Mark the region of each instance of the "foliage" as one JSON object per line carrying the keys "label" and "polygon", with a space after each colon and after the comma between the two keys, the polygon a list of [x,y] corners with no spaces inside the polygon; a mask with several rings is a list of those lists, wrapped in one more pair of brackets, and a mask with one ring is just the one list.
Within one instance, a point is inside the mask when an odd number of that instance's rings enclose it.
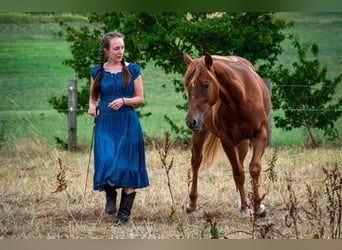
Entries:
{"label": "foliage", "polygon": [[[335,102],[333,100],[337,85],[342,80],[342,74],[331,80],[326,77],[328,71],[326,67],[321,68],[318,58],[318,45],[314,44],[300,44],[298,38],[291,36],[293,46],[298,50],[298,62],[292,63],[293,71],[280,65],[272,71],[270,77],[274,84],[272,88],[273,109],[284,109],[284,116],[278,115],[274,116],[275,126],[288,130],[295,128],[304,127],[311,141],[311,146],[317,146],[318,142],[315,137],[312,129],[316,128],[324,131],[324,135],[334,138],[338,137],[338,132],[334,126],[336,120],[341,116],[342,112],[340,108],[342,104],[342,97]],[[312,55],[310,59],[308,53],[309,48]]]}
{"label": "foliage", "polygon": [[268,161],[268,165],[269,167],[263,172],[268,172],[267,176],[273,183],[275,182],[277,178],[277,174],[275,169],[277,165],[278,155],[278,148],[276,147],[273,152],[272,155],[271,159]]}
{"label": "foliage", "polygon": [[[291,24],[274,17],[273,13],[218,13],[196,12],[187,13],[177,12],[150,13],[144,12],[117,12],[115,13],[93,13],[88,16],[88,24],[80,28],[75,28],[64,22],[59,23],[65,30],[60,33],[71,45],[72,58],[65,61],[64,63],[74,69],[80,79],[88,79],[91,66],[99,63],[100,40],[103,34],[116,29],[126,35],[125,40],[127,51],[126,57],[127,61],[134,61],[144,68],[149,61],[153,61],[156,66],[160,67],[167,73],[184,74],[186,67],[182,57],[183,50],[189,53],[196,58],[206,51],[212,54],[223,55],[229,55],[233,54],[242,56],[255,63],[258,59],[268,63],[260,66],[272,65],[282,50],[280,43],[286,37],[280,32]],[[182,80],[173,79],[175,91],[183,93],[183,98],[187,99]],[[65,99],[53,97],[49,101],[58,110],[61,106],[66,109]],[[88,103],[87,98],[82,98],[78,108],[86,110]],[[88,81],[85,91],[81,90],[78,96],[84,95],[88,96]],[[177,108],[186,110],[186,103]]]}

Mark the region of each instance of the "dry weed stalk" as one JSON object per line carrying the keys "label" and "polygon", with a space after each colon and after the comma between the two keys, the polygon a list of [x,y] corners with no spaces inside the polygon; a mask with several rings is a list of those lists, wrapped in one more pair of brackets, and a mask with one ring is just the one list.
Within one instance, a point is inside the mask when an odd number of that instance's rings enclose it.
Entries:
{"label": "dry weed stalk", "polygon": [[[252,239],[256,238],[255,237],[255,231],[257,227],[257,221],[258,217],[256,216],[255,215],[255,214],[251,212],[250,214],[250,218],[252,225],[252,233],[251,231]],[[253,208],[255,208],[254,198],[254,196],[253,192],[249,192],[247,196]],[[253,210],[256,211],[255,209]]]}
{"label": "dry weed stalk", "polygon": [[59,167],[59,171],[56,177],[57,179],[58,185],[55,191],[52,192],[52,194],[54,193],[61,192],[65,191],[67,193],[69,200],[71,197],[72,196],[68,193],[67,188],[67,184],[66,177],[65,172],[66,174],[66,168],[63,164],[60,158],[58,158]]}
{"label": "dry weed stalk", "polygon": [[339,172],[336,164],[334,169],[329,171],[323,167],[323,171],[326,176],[324,181],[326,194],[328,199],[327,209],[329,216],[329,221],[330,235],[332,239],[341,239],[341,231],[342,197],[342,182],[341,173]]}
{"label": "dry weed stalk", "polygon": [[219,234],[220,234],[218,229],[217,226],[216,216],[212,213],[210,213],[206,211],[204,211],[203,216],[206,222],[209,223],[210,227],[211,240],[212,239],[219,239]]}
{"label": "dry weed stalk", "polygon": [[183,222],[181,219],[177,210],[175,201],[174,196],[172,190],[170,175],[170,170],[172,169],[174,161],[173,160],[173,156],[169,164],[167,164],[167,160],[170,146],[169,136],[169,132],[165,132],[165,141],[164,146],[162,150],[161,149],[158,145],[156,145],[160,158],[162,165],[162,167],[165,171],[167,178],[167,183],[171,199],[172,204],[171,205],[171,217],[175,215],[176,215],[178,221],[178,225],[177,229],[181,232],[184,238],[187,238],[186,235],[185,231],[183,227]]}
{"label": "dry weed stalk", "polygon": [[276,181],[277,177],[277,175],[275,171],[276,163],[278,159],[278,153],[279,149],[278,148],[274,148],[276,149],[272,152],[272,156],[271,159],[268,163],[269,168],[268,168],[263,172],[268,172],[268,178],[274,183]]}
{"label": "dry weed stalk", "polygon": [[299,235],[297,219],[299,218],[299,212],[297,199],[295,195],[295,193],[292,187],[292,184],[294,180],[290,173],[285,176],[285,180],[287,183],[287,189],[289,193],[289,197],[287,201],[285,201],[286,208],[288,212],[288,213],[285,217],[285,225],[289,228],[293,225],[295,231],[295,235],[296,239],[299,239]]}
{"label": "dry weed stalk", "polygon": [[[240,230],[236,231],[230,233],[225,235],[226,239],[228,235],[236,233],[244,233],[250,235],[251,235],[252,239],[255,239],[255,234],[259,232],[259,238],[264,239],[271,239],[275,237],[272,235],[278,235],[283,238],[289,238],[284,235],[278,230],[274,228],[275,224],[272,222],[268,222],[263,224],[259,222],[260,216],[258,216],[256,212],[251,212],[250,215],[250,219],[252,226],[252,231],[250,232]],[[254,211],[256,211],[253,192],[249,192],[248,195],[251,205],[254,209]],[[266,194],[262,194],[261,202],[265,198]]]}
{"label": "dry weed stalk", "polygon": [[316,191],[311,189],[313,188],[308,184],[306,184],[306,194],[309,207],[307,210],[304,206],[303,210],[305,213],[306,217],[308,220],[310,225],[313,229],[314,233],[313,238],[315,239],[319,239],[323,238],[324,234],[324,225],[321,206],[320,208],[319,203],[319,199],[317,198],[321,195]]}
{"label": "dry weed stalk", "polygon": [[67,186],[65,175],[66,170],[65,165],[64,167],[60,158],[58,158],[59,167],[59,171],[56,177],[57,179],[58,185],[56,189],[53,193],[61,192],[66,190]]}
{"label": "dry weed stalk", "polygon": [[[287,237],[280,233],[280,231],[274,228],[275,223],[269,222],[265,224],[259,224],[258,222],[260,217],[259,217],[257,213],[253,212],[251,212],[250,217],[252,225],[252,232],[250,233],[253,240],[255,237],[255,232],[259,233],[259,238],[264,239],[272,239],[273,237],[271,234],[279,235],[285,238],[287,238]],[[257,211],[255,206],[254,197],[254,193],[249,191],[248,196],[248,197],[252,206],[254,209],[254,211]],[[265,198],[266,194],[262,194],[261,202]]]}
{"label": "dry weed stalk", "polygon": [[236,230],[225,234],[223,237],[225,239],[229,239],[229,236],[233,234],[243,233],[244,234],[251,235],[253,234],[247,231],[241,230]]}
{"label": "dry weed stalk", "polygon": [[[288,213],[285,217],[285,225],[289,227],[293,226],[295,231],[296,238],[299,239],[298,223],[300,208],[302,209],[312,229],[313,233],[312,237],[315,239],[320,239],[324,238],[325,230],[324,226],[327,224],[329,225],[331,239],[341,239],[341,221],[342,205],[341,207],[342,200],[341,196],[342,184],[341,173],[337,170],[337,164],[333,170],[322,169],[326,177],[323,182],[325,186],[326,201],[327,217],[322,208],[320,202],[322,199],[320,193],[314,190],[310,184],[306,184],[306,194],[308,205],[308,207],[303,206],[299,207],[292,185],[294,180],[289,173],[285,178],[287,182],[287,189],[289,192],[289,199],[285,202]],[[326,219],[330,222],[327,223]]]}
{"label": "dry weed stalk", "polygon": [[278,230],[274,228],[275,224],[271,222],[267,222],[269,223],[261,224],[256,224],[255,226],[255,230],[259,233],[260,237],[258,238],[265,239],[272,239],[276,238],[273,236],[277,235],[281,237],[279,238],[283,238],[288,239],[288,237],[283,234]]}
{"label": "dry weed stalk", "polygon": [[187,193],[186,198],[182,206],[183,211],[186,211],[187,207],[186,207],[188,203],[188,199],[189,197],[190,191],[192,180],[192,168],[190,167],[187,172]]}
{"label": "dry weed stalk", "polygon": [[173,156],[169,164],[166,163],[169,151],[170,146],[169,137],[169,133],[166,132],[165,135],[165,141],[163,151],[158,146],[158,151],[162,165],[162,168],[165,170],[167,178],[167,182],[169,191],[171,198],[172,203],[172,207],[175,208],[175,205],[174,198],[171,186],[170,174],[169,173],[173,166]]}
{"label": "dry weed stalk", "polygon": [[239,233],[243,233],[249,235],[251,235],[252,239],[256,239],[255,234],[259,232],[259,239],[273,239],[277,236],[284,239],[289,239],[286,235],[282,234],[279,230],[275,229],[275,225],[273,222],[261,223],[262,224],[257,223],[257,216],[255,216],[251,215],[252,227],[252,232],[245,231],[241,230],[234,231],[227,234],[223,237],[227,240],[229,235]]}

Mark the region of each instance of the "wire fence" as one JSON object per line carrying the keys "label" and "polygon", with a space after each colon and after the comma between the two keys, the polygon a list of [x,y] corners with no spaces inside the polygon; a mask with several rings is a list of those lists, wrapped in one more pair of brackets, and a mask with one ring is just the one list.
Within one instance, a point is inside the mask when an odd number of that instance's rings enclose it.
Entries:
{"label": "wire fence", "polygon": [[[36,109],[34,110],[6,110],[0,111],[0,115],[6,115],[15,113],[16,114],[33,114],[38,113],[36,114],[48,113],[63,112],[67,113],[68,111],[68,109]],[[313,109],[295,108],[291,108],[281,109],[283,108],[275,109],[274,108],[270,111],[291,111],[310,112],[319,112],[338,111],[342,111],[342,108],[334,109]],[[76,112],[83,112],[81,113],[87,112],[87,109],[76,109]]]}
{"label": "wire fence", "polygon": [[[19,109],[21,108],[2,110],[0,105],[0,115],[5,114],[3,115],[14,113],[20,114],[31,113],[41,113],[64,112],[68,112],[68,108],[62,109],[53,109],[55,108],[47,109]],[[272,108],[272,111],[292,111],[313,112],[317,112],[338,111],[342,111],[342,107],[337,109],[321,108],[318,109],[297,107],[291,107],[289,108]],[[1,91],[1,97],[4,101],[5,96],[20,96],[20,94],[30,95],[34,96],[36,95],[40,95],[40,90],[36,89],[28,89],[23,90],[11,90]],[[282,84],[276,86],[283,87],[309,88],[313,86],[304,85],[300,85]],[[46,89],[43,91],[52,93],[54,92],[59,93],[62,91],[58,90],[50,88],[52,89]],[[173,86],[171,84],[167,90],[164,85],[162,91],[167,91],[174,92]],[[153,89],[155,92],[155,86],[144,86],[145,91],[147,94],[149,89]],[[87,112],[87,109],[77,109],[76,112]],[[330,85],[332,86],[320,86],[323,88],[334,88],[337,86]],[[63,93],[59,95],[66,95]],[[57,95],[59,94],[54,94]]]}
{"label": "wire fence", "polygon": [[[68,145],[71,149],[72,144],[76,149],[76,138],[78,137],[83,139],[87,138],[89,132],[87,127],[83,129],[81,125],[76,135],[77,126],[76,122],[71,130],[69,106],[63,109],[55,109],[50,105],[48,103],[48,96],[45,100],[39,100],[35,107],[31,104],[25,108],[25,98],[33,98],[38,95],[42,95],[38,87],[37,89],[19,90],[8,90],[4,91],[0,90],[0,137],[1,135],[1,131],[4,131],[6,124],[14,123],[12,122],[6,123],[6,116],[11,116],[9,120],[15,119],[15,121],[19,118],[28,121],[35,120],[41,116],[48,115],[51,119],[51,114],[54,118],[57,113],[65,113],[68,117]],[[271,107],[271,114],[269,118],[269,135],[267,144],[271,146],[272,136],[272,128],[273,112],[285,112],[289,111],[298,112],[321,112],[342,111],[342,107],[334,108],[325,108],[299,107],[277,108]],[[68,95],[68,89],[64,90],[53,88],[43,90],[46,93],[57,96]],[[159,91],[167,92],[169,94],[174,94],[175,92],[173,85],[161,85]],[[82,113],[87,114],[87,107],[79,109],[73,108],[73,112],[74,120],[76,121],[76,116]],[[149,86],[144,86],[145,93],[155,93],[158,87],[158,83],[157,86],[147,85]],[[313,86],[284,84],[276,86],[285,87],[308,88]],[[269,87],[271,98],[272,96],[272,82],[268,79],[264,79],[265,83]],[[146,109],[148,107],[148,102],[149,98],[145,96]],[[333,88],[337,86],[324,86],[324,88]],[[70,136],[71,132],[72,130],[75,136]],[[158,111],[155,111],[154,114],[158,115]],[[182,101],[182,97],[179,95],[180,101]],[[179,112],[185,112],[185,110],[179,110]],[[164,116],[166,114],[160,114],[160,116]],[[70,139],[74,137],[74,141]],[[167,106],[163,101],[160,102],[163,103]]]}

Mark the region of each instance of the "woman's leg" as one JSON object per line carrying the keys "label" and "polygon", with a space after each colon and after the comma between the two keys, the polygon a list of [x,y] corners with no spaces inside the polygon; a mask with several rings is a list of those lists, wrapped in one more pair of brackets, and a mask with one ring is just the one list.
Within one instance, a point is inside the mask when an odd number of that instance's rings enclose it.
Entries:
{"label": "woman's leg", "polygon": [[115,224],[118,225],[123,225],[128,223],[130,217],[131,211],[136,193],[134,189],[130,188],[124,188],[122,189],[120,205],[116,220],[115,219]]}
{"label": "woman's leg", "polygon": [[115,214],[117,209],[116,208],[116,203],[117,193],[115,188],[108,185],[105,185],[104,188],[106,195],[106,201],[105,210],[106,214],[111,215]]}

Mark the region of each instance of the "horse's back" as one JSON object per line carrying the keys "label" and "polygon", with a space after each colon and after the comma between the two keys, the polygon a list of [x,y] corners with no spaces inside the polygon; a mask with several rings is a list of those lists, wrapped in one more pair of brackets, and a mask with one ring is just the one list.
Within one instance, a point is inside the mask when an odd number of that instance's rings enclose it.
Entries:
{"label": "horse's back", "polygon": [[255,72],[255,69],[252,63],[246,59],[242,57],[236,56],[212,56],[213,60],[215,61],[219,61],[224,63],[228,65],[233,65],[237,63],[241,63],[246,66],[251,70]]}

